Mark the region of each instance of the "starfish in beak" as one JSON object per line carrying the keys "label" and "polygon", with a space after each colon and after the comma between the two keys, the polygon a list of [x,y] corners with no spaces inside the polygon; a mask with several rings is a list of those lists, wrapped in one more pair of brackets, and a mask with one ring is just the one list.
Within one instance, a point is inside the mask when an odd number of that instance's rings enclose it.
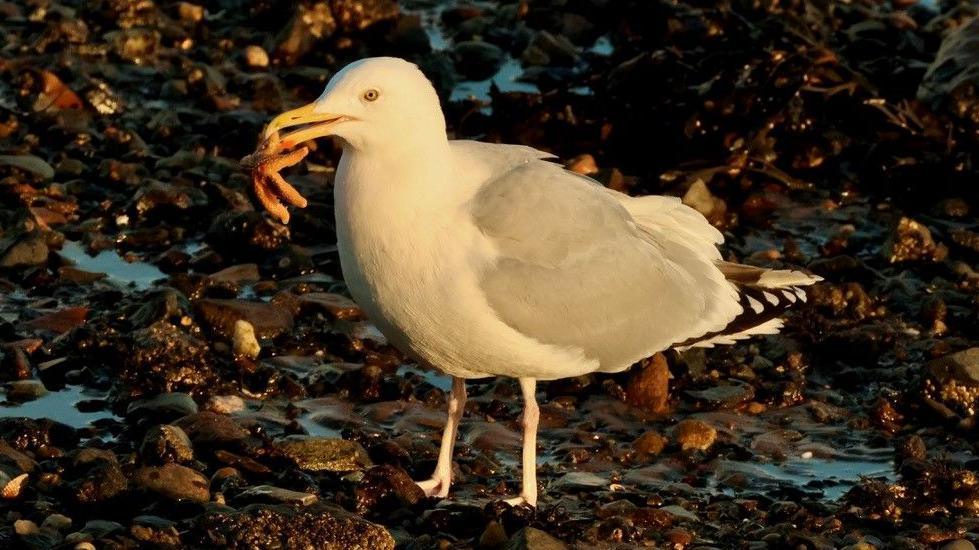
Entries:
{"label": "starfish in beak", "polygon": [[[281,170],[299,163],[309,152],[307,146],[288,151],[299,144],[320,137],[329,135],[333,126],[346,118],[342,116],[316,112],[316,104],[314,103],[278,115],[268,125],[263,134],[263,140],[255,152],[243,158],[240,163],[250,172],[255,193],[260,202],[272,215],[283,223],[288,223],[290,216],[285,204],[303,208],[307,205],[306,199],[279,174]],[[279,130],[300,125],[304,127],[280,136]]]}

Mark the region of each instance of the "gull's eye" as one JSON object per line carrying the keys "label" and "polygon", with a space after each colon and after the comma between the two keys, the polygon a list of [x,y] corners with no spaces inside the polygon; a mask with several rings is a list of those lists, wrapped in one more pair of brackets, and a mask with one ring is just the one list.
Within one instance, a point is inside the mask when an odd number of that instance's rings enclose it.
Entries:
{"label": "gull's eye", "polygon": [[375,89],[367,89],[363,94],[363,98],[365,101],[372,102],[378,99],[379,95],[379,91]]}

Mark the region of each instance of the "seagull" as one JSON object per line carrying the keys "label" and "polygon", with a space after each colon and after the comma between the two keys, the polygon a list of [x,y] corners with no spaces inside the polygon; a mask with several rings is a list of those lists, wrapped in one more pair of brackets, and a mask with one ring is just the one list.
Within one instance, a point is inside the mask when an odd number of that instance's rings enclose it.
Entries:
{"label": "seagull", "polygon": [[433,476],[417,483],[429,497],[447,497],[451,482],[453,448],[466,403],[465,379],[505,376],[517,379],[523,397],[522,489],[508,504],[537,506],[536,444],[539,410],[536,398],[536,381],[620,371],[663,350],[730,344],[750,336],[776,333],[782,326],[779,314],[807,297],[803,288],[822,279],[797,270],[773,270],[723,261],[718,248],[724,237],[698,212],[671,196],[630,197],[563,168],[550,154],[525,146],[449,139],[438,96],[431,83],[415,65],[399,58],[379,57],[359,60],[338,71],[315,102],[276,116],[267,126],[259,151],[243,160],[252,171],[257,197],[274,216],[287,223],[286,203],[302,207],[306,200],[277,173],[306,155],[305,142],[329,135],[343,144],[334,184],[336,229],[342,270],[350,294],[389,341],[411,357],[452,377],[447,419]]}

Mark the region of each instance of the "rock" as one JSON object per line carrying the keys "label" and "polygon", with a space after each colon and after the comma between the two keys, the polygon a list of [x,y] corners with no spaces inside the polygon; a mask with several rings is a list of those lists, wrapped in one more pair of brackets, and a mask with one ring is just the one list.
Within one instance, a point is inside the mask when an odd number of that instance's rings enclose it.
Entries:
{"label": "rock", "polygon": [[698,178],[690,186],[682,198],[682,203],[695,209],[710,220],[716,220],[722,218],[726,212],[727,208],[726,204],[723,199],[714,196],[709,189],[707,185],[703,180]]}
{"label": "rock", "polygon": [[195,502],[207,502],[210,498],[209,484],[207,478],[197,471],[181,465],[170,463],[162,466],[144,467],[136,471],[134,478],[137,486],[172,500],[185,500]]}
{"label": "rock", "polygon": [[318,500],[318,496],[314,494],[289,490],[269,485],[259,485],[248,488],[236,497],[236,501],[249,502],[247,503],[262,502],[276,504],[294,504],[304,506],[312,504]]}
{"label": "rock", "polygon": [[38,234],[24,236],[15,241],[6,243],[0,240],[0,249],[4,249],[0,256],[0,268],[18,268],[45,265],[48,259],[49,251],[45,238]]}
{"label": "rock", "polygon": [[239,550],[254,548],[313,548],[327,550],[394,550],[395,541],[385,528],[362,519],[337,507],[321,503],[301,508],[286,506],[250,505],[239,511],[225,511],[207,512],[197,519],[197,532],[202,536],[203,547],[218,547]]}
{"label": "rock", "polygon": [[976,546],[971,542],[967,540],[963,539],[959,539],[950,542],[942,546],[940,550],[976,550]]}
{"label": "rock", "polygon": [[72,454],[71,467],[68,473],[71,479],[76,479],[69,483],[74,500],[80,505],[89,505],[103,503],[120,495],[128,490],[128,481],[122,470],[114,453],[98,449],[89,448],[77,451]]}
{"label": "rock", "polygon": [[69,307],[35,318],[25,323],[25,325],[37,330],[47,331],[57,334],[62,334],[84,323],[89,312],[89,308],[85,307]]}
{"label": "rock", "polygon": [[662,414],[668,410],[668,386],[670,373],[664,354],[658,353],[632,372],[626,387],[626,398],[630,404],[654,414]]}
{"label": "rock", "polygon": [[272,221],[256,211],[234,212],[220,213],[213,221],[208,231],[207,242],[215,251],[228,259],[263,259],[267,254],[280,248],[288,241],[289,235],[288,228]]}
{"label": "rock", "polygon": [[[143,185],[137,192],[132,203],[138,215],[144,217],[153,212],[159,211],[160,214],[176,212],[207,204],[207,197],[201,190],[190,187],[179,186],[158,181],[152,180]],[[156,165],[161,168],[167,168],[166,162],[170,159],[163,159]]]}
{"label": "rock", "polygon": [[179,322],[190,310],[190,305],[185,295],[173,288],[162,288],[150,292],[144,296],[143,305],[132,315],[131,320],[137,327],[146,328],[158,322]]}
{"label": "rock", "polygon": [[22,537],[35,534],[39,532],[39,529],[35,522],[25,519],[22,519],[14,521],[14,529],[17,535]]}
{"label": "rock", "polygon": [[556,538],[541,530],[531,527],[524,527],[515,533],[503,548],[506,550],[567,550],[568,546]]}
{"label": "rock", "polygon": [[207,411],[203,411],[177,420],[174,424],[182,429],[195,445],[224,445],[239,442],[249,436],[249,432],[242,427],[231,417]]}
{"label": "rock", "polygon": [[233,299],[201,299],[195,305],[195,311],[210,328],[222,336],[230,339],[234,333],[236,322],[242,320],[252,325],[255,336],[259,338],[272,338],[293,329],[293,318],[290,312],[284,308],[274,304]]}
{"label": "rock", "polygon": [[183,463],[190,462],[194,457],[193,448],[190,440],[186,433],[179,427],[171,425],[158,425],[149,429],[144,437],[140,450],[140,456],[145,463],[160,464],[172,462]]}
{"label": "rock", "polygon": [[567,162],[566,168],[571,171],[582,175],[591,176],[598,173],[599,170],[594,157],[590,154],[585,153],[574,157]]}
{"label": "rock", "polygon": [[923,381],[923,393],[926,398],[932,399],[949,407],[965,416],[973,416],[979,409],[979,347],[974,347],[933,360],[925,365],[925,375]]}
{"label": "rock", "polygon": [[358,320],[364,317],[363,313],[359,306],[350,299],[342,295],[330,293],[314,292],[297,296],[302,309],[307,310],[307,309],[320,310],[329,314],[332,318],[340,320]]}
{"label": "rock", "polygon": [[210,389],[215,386],[219,378],[211,365],[208,344],[184,332],[169,322],[159,321],[146,328],[134,331],[120,338],[119,344],[125,351],[123,358],[122,382],[128,387],[137,390],[139,394],[148,394],[188,390]]}
{"label": "rock", "polygon": [[222,395],[218,396],[213,396],[209,398],[205,406],[206,410],[225,415],[231,414],[245,410],[246,406],[245,402],[241,397],[233,395]]}
{"label": "rock", "polygon": [[338,26],[345,31],[358,31],[363,30],[381,21],[396,19],[400,13],[398,5],[394,0],[330,0],[330,7]]}
{"label": "rock", "polygon": [[131,536],[141,543],[141,547],[160,548],[184,548],[176,522],[156,516],[143,515],[133,518],[129,532]]}
{"label": "rock", "polygon": [[[21,170],[33,173],[45,180],[49,180],[55,176],[55,169],[47,162],[39,157],[31,155],[0,155],[0,165],[12,166]],[[62,105],[78,106],[82,102],[74,94],[61,83],[53,73],[45,71],[44,73],[45,84],[54,83],[50,80],[57,81],[56,86],[60,84],[61,90],[54,90],[55,94],[60,98],[68,101]],[[46,102],[50,106],[53,103],[50,100]]]}
{"label": "rock", "polygon": [[262,69],[268,67],[270,63],[269,56],[265,49],[257,45],[250,45],[245,47],[244,52],[244,57],[246,65],[250,68],[255,69]]}
{"label": "rock", "polygon": [[946,33],[935,58],[929,66],[917,90],[918,98],[928,103],[933,107],[946,110],[964,119],[979,120],[979,102],[976,97],[976,90],[979,86],[979,57],[976,52],[979,47],[979,19],[974,19]]}
{"label": "rock", "polygon": [[41,527],[63,532],[71,528],[73,522],[71,518],[62,514],[54,513],[46,517],[43,521]]}
{"label": "rock", "polygon": [[467,80],[485,80],[494,76],[499,70],[505,58],[503,50],[492,44],[480,41],[465,41],[454,45],[453,52],[456,64],[456,70]]}
{"label": "rock", "polygon": [[261,350],[261,346],[256,338],[253,326],[247,321],[239,319],[235,321],[232,339],[232,350],[235,355],[255,359],[260,355]]}
{"label": "rock", "polygon": [[410,508],[425,498],[425,494],[406,471],[399,467],[385,464],[371,468],[365,472],[363,478],[354,490],[355,502],[355,512],[361,515],[369,513],[383,517],[401,508]]}
{"label": "rock", "polygon": [[276,41],[275,57],[286,64],[294,64],[304,55],[313,49],[317,42],[332,35],[337,30],[337,23],[327,2],[318,2],[311,4],[296,4],[291,18]]}
{"label": "rock", "polygon": [[177,8],[180,19],[187,22],[197,23],[203,20],[205,13],[204,7],[199,5],[186,2],[179,2]]}
{"label": "rock", "polygon": [[208,276],[214,282],[231,284],[237,286],[246,283],[251,283],[258,282],[261,278],[257,264],[253,263],[247,263],[230,266]]}
{"label": "rock", "polygon": [[149,399],[132,402],[127,409],[126,416],[130,418],[145,418],[157,423],[169,422],[198,412],[198,406],[190,395],[182,392],[169,392],[157,395]]}
{"label": "rock", "polygon": [[373,466],[366,451],[359,443],[347,440],[323,437],[305,436],[292,436],[275,441],[275,446],[285,455],[294,461],[298,467],[306,471],[319,472],[325,471],[338,472],[361,470]]}
{"label": "rock", "polygon": [[897,224],[893,227],[890,235],[881,250],[885,258],[892,263],[912,261],[925,261],[938,262],[944,260],[948,253],[947,246],[935,242],[928,228],[913,219],[906,217],[901,217]]}
{"label": "rock", "polygon": [[661,453],[668,443],[668,439],[655,431],[648,431],[643,434],[633,442],[633,448],[640,457],[656,456]]}
{"label": "rock", "polygon": [[0,439],[5,440],[14,450],[34,453],[49,447],[74,448],[78,445],[79,437],[77,430],[62,423],[45,418],[35,419],[20,417],[0,418]]}
{"label": "rock", "polygon": [[32,380],[18,380],[7,383],[6,393],[6,397],[8,401],[21,403],[35,400],[47,394],[48,392],[43,383],[39,380]]}
{"label": "rock", "polygon": [[572,42],[562,35],[554,34],[543,30],[536,33],[530,45],[521,57],[525,63],[535,65],[547,65],[570,66],[575,64],[579,58],[577,49]]}
{"label": "rock", "polygon": [[133,63],[142,63],[144,59],[155,55],[161,41],[161,34],[157,30],[145,28],[128,28],[110,32],[105,35],[110,41],[113,50],[120,58]]}
{"label": "rock", "polygon": [[731,408],[753,399],[755,394],[754,387],[749,384],[733,380],[729,383],[720,385],[710,388],[702,390],[686,390],[686,394],[711,408]]}
{"label": "rock", "polygon": [[485,529],[478,539],[478,548],[500,548],[508,541],[506,532],[501,524],[497,521],[491,520],[487,525]]}
{"label": "rock", "polygon": [[29,473],[35,471],[38,465],[36,461],[27,455],[11,447],[6,441],[0,440],[0,465],[5,465],[14,468],[19,472],[25,472]]}
{"label": "rock", "polygon": [[712,446],[716,439],[717,434],[716,429],[703,421],[691,419],[687,419],[678,423],[675,429],[674,437],[683,451],[694,450],[705,451]]}

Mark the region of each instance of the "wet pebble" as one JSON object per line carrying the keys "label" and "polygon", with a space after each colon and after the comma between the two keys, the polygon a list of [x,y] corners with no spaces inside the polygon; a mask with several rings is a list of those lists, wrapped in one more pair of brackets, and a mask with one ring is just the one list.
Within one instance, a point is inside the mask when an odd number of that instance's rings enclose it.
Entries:
{"label": "wet pebble", "polygon": [[17,534],[22,537],[39,533],[39,527],[32,521],[24,519],[14,521],[14,529]]}
{"label": "wet pebble", "polygon": [[19,268],[43,265],[47,263],[49,251],[46,240],[43,236],[36,234],[22,237],[8,246],[4,251],[0,252],[0,268]]}
{"label": "wet pebble", "polygon": [[504,547],[505,550],[567,550],[569,547],[558,539],[539,529],[532,527],[524,527],[518,531],[509,539]]}
{"label": "wet pebble", "polygon": [[653,431],[647,431],[633,442],[633,448],[640,457],[654,457],[661,453],[668,443],[668,439],[657,432]]}
{"label": "wet pebble", "polygon": [[179,427],[171,425],[158,425],[149,429],[144,438],[140,450],[140,456],[144,462],[160,464],[169,462],[186,463],[194,459],[193,447],[190,440],[186,433]]}
{"label": "wet pebble", "polygon": [[176,522],[156,516],[143,515],[133,518],[129,531],[131,536],[145,546],[157,548],[178,548],[183,546]]}
{"label": "wet pebble", "polygon": [[355,510],[361,514],[371,513],[382,516],[403,507],[412,507],[425,497],[424,493],[404,469],[389,465],[382,465],[368,469],[354,491]]}
{"label": "wet pebble", "polygon": [[359,306],[349,298],[338,294],[315,292],[300,295],[298,298],[300,306],[306,310],[313,310],[322,311],[330,315],[332,318],[342,320],[354,320],[363,318],[363,313]]}
{"label": "wet pebble", "polygon": [[253,327],[253,336],[260,338],[271,338],[289,331],[293,328],[293,315],[285,309],[274,304],[234,299],[203,299],[195,303],[195,310],[206,325],[219,334],[228,339],[232,339],[237,321],[245,321]]}
{"label": "wet pebble", "polygon": [[209,411],[203,411],[179,419],[174,424],[185,432],[195,445],[226,445],[240,442],[249,436],[249,432],[246,430],[231,417]]}
{"label": "wet pebble", "polygon": [[74,500],[78,503],[84,505],[96,504],[111,500],[127,491],[129,487],[129,483],[114,453],[98,449],[83,449],[71,454],[71,467],[68,473],[69,478],[74,480],[69,483]]}
{"label": "wet pebble", "polygon": [[979,409],[979,347],[974,347],[936,359],[925,365],[925,375],[923,381],[923,392],[926,397],[945,405],[965,416],[973,416]]}
{"label": "wet pebble", "polygon": [[249,503],[258,502],[277,504],[293,504],[303,506],[310,505],[318,500],[317,494],[289,490],[278,487],[267,485],[258,485],[249,488],[239,494],[236,498],[236,502],[245,502]]}
{"label": "wet pebble", "polygon": [[655,414],[666,412],[669,398],[668,386],[670,373],[666,358],[661,354],[656,354],[639,368],[633,370],[625,389],[627,401],[634,406]]}
{"label": "wet pebble", "polygon": [[915,261],[943,261],[948,253],[947,246],[935,242],[929,229],[917,221],[907,217],[902,217],[893,228],[891,234],[882,248],[882,254],[892,263]]}
{"label": "wet pebble", "polygon": [[144,419],[154,422],[169,422],[198,412],[198,405],[189,394],[180,392],[169,392],[157,395],[149,399],[131,402],[127,410],[127,417],[134,419]]}
{"label": "wet pebble", "polygon": [[277,449],[292,460],[301,469],[314,472],[339,472],[361,470],[372,465],[366,451],[359,443],[347,440],[323,437],[307,436],[292,436],[275,441],[275,445]]}
{"label": "wet pebble", "polygon": [[704,451],[710,448],[715,442],[717,435],[716,429],[710,425],[702,421],[693,419],[687,419],[678,423],[674,431],[674,437],[677,442],[683,451],[692,450],[697,450]]}
{"label": "wet pebble", "polygon": [[340,548],[382,550],[393,550],[396,542],[386,529],[334,506],[323,504],[314,504],[308,507],[298,508],[285,505],[252,505],[240,511],[218,511],[205,513],[196,520],[197,528],[195,533],[204,547],[223,547],[235,549],[252,548]]}
{"label": "wet pebble", "polygon": [[731,408],[748,401],[755,397],[754,387],[749,384],[737,381],[731,381],[727,383],[702,390],[687,390],[685,393],[710,408]]}
{"label": "wet pebble", "polygon": [[160,496],[174,500],[185,500],[195,502],[207,502],[210,498],[209,484],[207,479],[199,472],[190,468],[172,463],[161,466],[145,467],[136,471],[134,478],[136,485]]}
{"label": "wet pebble", "polygon": [[48,391],[40,380],[17,380],[6,384],[6,399],[13,402],[26,402],[35,400],[47,394]]}
{"label": "wet pebble", "polygon": [[244,58],[247,66],[254,69],[263,69],[269,66],[270,61],[269,56],[265,49],[257,45],[250,45],[245,47],[244,52]]}
{"label": "wet pebble", "polygon": [[480,41],[466,41],[456,44],[453,50],[456,62],[456,68],[464,78],[471,80],[483,80],[489,78],[497,73],[504,60],[504,53],[501,48],[493,44]]}
{"label": "wet pebble", "polygon": [[239,319],[235,321],[232,336],[232,351],[237,356],[246,357],[250,359],[255,359],[261,354],[261,347],[256,337],[254,327],[247,321]]}
{"label": "wet pebble", "polygon": [[246,407],[244,400],[240,397],[235,395],[220,395],[208,398],[205,407],[208,410],[220,414],[227,415],[239,412],[244,411]]}

